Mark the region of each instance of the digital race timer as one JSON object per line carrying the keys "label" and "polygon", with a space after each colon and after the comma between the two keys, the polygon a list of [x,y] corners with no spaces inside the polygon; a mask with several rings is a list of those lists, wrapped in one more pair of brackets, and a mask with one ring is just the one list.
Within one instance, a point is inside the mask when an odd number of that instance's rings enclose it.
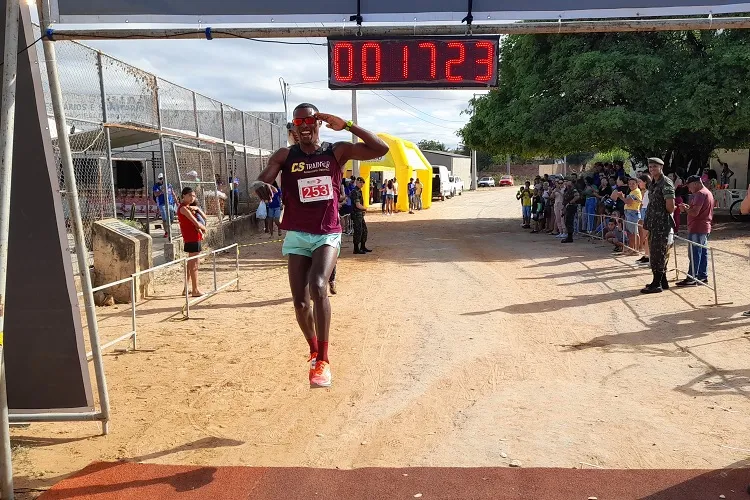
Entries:
{"label": "digital race timer", "polygon": [[458,88],[489,87],[497,85],[498,54],[498,37],[417,37],[368,39],[360,37],[343,38],[329,37],[328,42],[329,89],[370,88],[374,89],[411,88]]}

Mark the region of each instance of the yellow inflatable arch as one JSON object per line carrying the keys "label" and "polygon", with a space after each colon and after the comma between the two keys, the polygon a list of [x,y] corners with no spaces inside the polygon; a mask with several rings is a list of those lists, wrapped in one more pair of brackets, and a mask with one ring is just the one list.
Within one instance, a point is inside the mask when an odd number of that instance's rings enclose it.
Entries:
{"label": "yellow inflatable arch", "polygon": [[[389,147],[389,151],[385,156],[369,161],[360,161],[360,174],[364,179],[363,195],[365,206],[369,206],[371,183],[370,172],[376,172],[393,171],[398,182],[398,203],[395,207],[401,211],[408,211],[409,205],[407,186],[410,178],[418,178],[423,185],[422,197],[422,205],[424,209],[430,208],[432,200],[432,166],[416,145],[409,141],[384,133],[377,134]],[[350,161],[347,165],[347,176],[352,176],[352,166]]]}

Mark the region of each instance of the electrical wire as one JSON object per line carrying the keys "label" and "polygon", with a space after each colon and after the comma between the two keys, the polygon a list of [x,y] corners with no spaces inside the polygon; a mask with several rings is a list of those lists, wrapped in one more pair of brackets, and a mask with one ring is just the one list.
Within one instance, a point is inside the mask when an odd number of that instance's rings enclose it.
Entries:
{"label": "electrical wire", "polygon": [[400,97],[404,99],[425,99],[429,100],[452,101],[457,101],[468,102],[468,99],[448,98],[431,97],[419,96],[398,96],[394,95],[394,97]]}
{"label": "electrical wire", "polygon": [[294,85],[297,86],[309,84],[314,83],[319,83],[326,82],[329,80],[325,79],[324,80],[320,80],[303,82],[298,82],[294,83],[286,82],[290,85]]}
{"label": "electrical wire", "polygon": [[[91,33],[85,33],[82,39],[99,39],[115,41],[119,40],[128,39],[160,40],[178,38],[182,38],[188,35],[194,35],[202,32],[191,29],[190,31],[178,32],[167,35],[162,35],[156,34],[152,36],[142,33],[138,34],[117,36],[105,35],[98,35]],[[242,39],[262,43],[266,43],[288,45],[307,45],[328,46],[324,43],[304,42],[296,42],[281,40],[275,40],[251,38],[238,34],[225,31],[217,30],[211,32],[214,34],[222,34],[234,38]]]}
{"label": "electrical wire", "polygon": [[273,40],[252,38],[229,32],[221,31],[213,31],[213,33],[224,34],[236,38],[243,39],[256,42],[265,43],[272,43],[286,45],[299,45],[322,46],[328,46],[324,43],[317,43],[311,42],[306,38],[307,42],[295,42],[280,40]]}
{"label": "electrical wire", "polygon": [[430,117],[430,118],[442,121],[456,123],[466,123],[463,121],[443,119],[422,111],[410,104],[405,101],[391,92],[390,90],[386,90],[389,94],[396,98],[403,103],[415,110],[425,115]]}
{"label": "electrical wire", "polygon": [[403,111],[411,116],[430,124],[438,127],[454,131],[455,132],[455,128],[442,125],[432,122],[421,117],[391,102],[381,95],[374,91],[370,90],[370,92],[383,100],[392,106],[397,108]]}
{"label": "electrical wire", "polygon": [[[34,46],[40,41],[44,38],[46,37],[46,35],[42,35],[29,45],[17,53],[17,55],[20,55],[27,51]],[[1,62],[0,63],[0,67],[4,66],[4,61],[3,61]]]}

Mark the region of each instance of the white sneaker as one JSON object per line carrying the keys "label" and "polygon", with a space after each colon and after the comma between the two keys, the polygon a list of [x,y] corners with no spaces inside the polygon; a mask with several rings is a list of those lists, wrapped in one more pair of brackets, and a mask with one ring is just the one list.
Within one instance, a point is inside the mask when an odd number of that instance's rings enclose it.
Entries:
{"label": "white sneaker", "polygon": [[561,236],[559,237],[562,239],[566,239],[568,238],[568,234],[566,233],[565,233]]}

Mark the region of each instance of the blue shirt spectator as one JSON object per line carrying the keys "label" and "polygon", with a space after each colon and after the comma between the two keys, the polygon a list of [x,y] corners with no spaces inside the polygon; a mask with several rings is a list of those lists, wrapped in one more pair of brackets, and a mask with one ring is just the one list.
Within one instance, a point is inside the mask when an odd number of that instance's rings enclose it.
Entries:
{"label": "blue shirt spectator", "polygon": [[[163,174],[159,174],[157,178],[157,183],[153,187],[153,193],[158,205],[161,206],[165,205],[164,184],[164,178]],[[168,192],[168,196],[169,206],[173,206],[175,203],[175,199],[173,190],[171,184],[168,184],[166,190]],[[161,192],[157,197],[157,193],[161,191]]]}
{"label": "blue shirt spectator", "polygon": [[280,208],[281,206],[281,189],[278,189],[274,195],[271,202],[267,204],[267,208],[272,209]]}

